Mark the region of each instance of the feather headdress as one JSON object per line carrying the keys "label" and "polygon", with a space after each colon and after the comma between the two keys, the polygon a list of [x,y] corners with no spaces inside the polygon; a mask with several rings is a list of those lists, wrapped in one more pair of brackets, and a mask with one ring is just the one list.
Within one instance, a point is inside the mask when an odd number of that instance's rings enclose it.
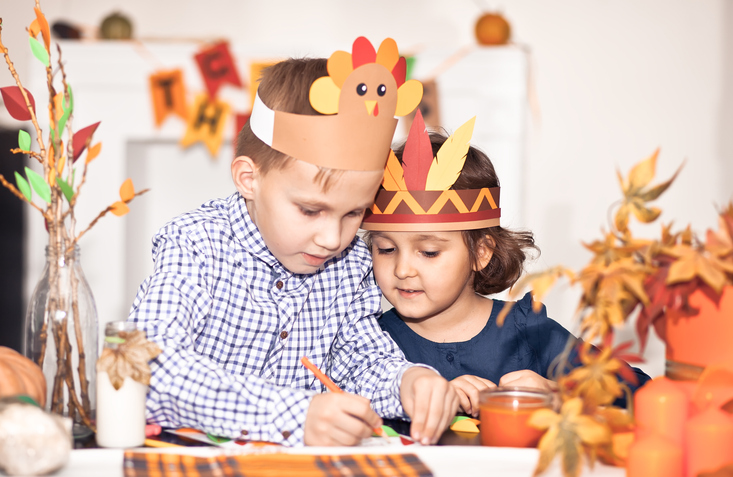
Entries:
{"label": "feather headdress", "polygon": [[352,53],[338,51],[332,54],[327,63],[328,75],[315,80],[310,88],[309,99],[314,109],[324,115],[303,115],[271,110],[257,95],[249,122],[253,133],[270,147],[285,154],[321,167],[350,170],[383,170],[397,123],[395,116],[404,116],[413,111],[422,98],[422,84],[415,80],[405,81],[406,63],[399,55],[396,43],[390,38],[383,40],[377,52],[367,38],[359,37],[352,46]]}
{"label": "feather headdress", "polygon": [[475,117],[463,124],[443,144],[433,158],[431,142],[421,113],[418,108],[405,145],[401,164],[391,150],[385,171],[382,186],[378,192],[373,206],[367,211],[361,228],[376,231],[434,231],[467,230],[498,226],[500,217],[499,198],[500,187],[463,190],[451,189],[463,169],[474,128]]}

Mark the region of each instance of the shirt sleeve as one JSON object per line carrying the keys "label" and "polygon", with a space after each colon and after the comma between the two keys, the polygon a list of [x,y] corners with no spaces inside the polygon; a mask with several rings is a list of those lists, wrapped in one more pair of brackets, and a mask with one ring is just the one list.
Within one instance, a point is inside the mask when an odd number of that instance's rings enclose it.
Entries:
{"label": "shirt sleeve", "polygon": [[369,398],[375,412],[384,418],[408,419],[402,406],[400,396],[400,384],[405,371],[414,366],[435,370],[429,366],[411,363],[406,360],[403,353],[387,333],[382,331],[378,323],[381,303],[381,294],[370,273],[362,282],[359,293],[348,310],[345,323],[341,327],[332,347],[333,379],[346,391]]}
{"label": "shirt sleeve", "polygon": [[195,336],[208,320],[213,301],[207,283],[212,279],[211,268],[207,263],[206,240],[196,240],[196,245],[188,236],[171,225],[154,239],[155,272],[141,285],[128,318],[145,331],[148,338],[160,346],[162,353],[151,362],[151,378],[147,400],[147,419],[166,427],[193,427],[218,436],[268,441],[288,445],[303,445],[305,419],[313,392],[272,385],[260,377],[252,375],[236,375],[222,368],[212,359],[195,352]]}

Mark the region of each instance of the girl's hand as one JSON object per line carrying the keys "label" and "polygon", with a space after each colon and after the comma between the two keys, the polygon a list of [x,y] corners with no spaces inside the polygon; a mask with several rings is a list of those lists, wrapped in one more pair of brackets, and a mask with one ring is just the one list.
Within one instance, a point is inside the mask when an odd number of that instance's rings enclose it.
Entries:
{"label": "girl's hand", "polygon": [[450,383],[458,395],[460,403],[460,408],[463,412],[477,418],[479,414],[479,393],[484,390],[496,387],[496,384],[488,380],[472,375],[462,375],[450,381]]}
{"label": "girl's hand", "polygon": [[534,388],[552,392],[557,391],[558,387],[556,383],[541,376],[533,371],[524,369],[508,373],[501,377],[499,382],[499,386],[514,386]]}
{"label": "girl's hand", "polygon": [[361,440],[370,436],[373,428],[382,426],[382,419],[372,410],[369,399],[353,394],[328,392],[316,395],[312,398],[306,417],[304,428],[304,444],[311,446],[351,446],[359,444]]}
{"label": "girl's hand", "polygon": [[435,444],[455,416],[459,403],[458,397],[452,386],[436,372],[426,368],[414,366],[404,372],[400,386],[401,402],[405,411],[412,421],[410,430],[412,438],[424,445]]}

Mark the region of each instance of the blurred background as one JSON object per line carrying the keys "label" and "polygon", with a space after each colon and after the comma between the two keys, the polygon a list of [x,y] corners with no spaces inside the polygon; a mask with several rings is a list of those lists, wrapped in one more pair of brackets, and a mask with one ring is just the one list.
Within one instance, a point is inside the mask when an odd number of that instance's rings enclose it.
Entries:
{"label": "blurred background", "polygon": [[[459,0],[339,1],[165,0],[48,0],[41,5],[57,36],[75,98],[74,129],[101,121],[94,139],[103,141],[102,153],[90,166],[88,183],[77,208],[80,225],[85,225],[118,197],[117,188],[129,176],[137,188],[152,190],[134,201],[127,217],[107,217],[80,241],[82,264],[97,302],[100,322],[125,319],[138,285],[151,270],[150,237],[171,217],[234,191],[229,174],[235,123],[230,117],[215,152],[200,142],[184,148],[180,143],[187,127],[184,120],[171,116],[159,127],[154,124],[149,75],[172,69],[183,69],[188,104],[206,88],[193,56],[216,41],[227,41],[244,87],[224,86],[218,94],[237,115],[249,112],[252,65],[289,56],[327,56],[336,49],[349,51],[356,36],[367,36],[376,47],[386,36],[396,39],[401,54],[413,56],[411,75],[434,88],[424,107],[449,133],[476,114],[474,142],[494,160],[502,183],[503,226],[532,229],[543,254],[527,267],[532,270],[560,264],[579,270],[591,256],[581,245],[600,238],[608,227],[609,207],[621,197],[616,175],[661,148],[655,183],[666,180],[684,163],[677,181],[655,204],[663,209],[661,220],[681,228],[690,222],[698,233],[717,226],[717,210],[733,197],[733,2],[722,0],[508,0],[500,2]],[[26,305],[44,266],[45,231],[39,214],[0,189],[3,303],[0,312],[0,345],[17,343]],[[2,39],[24,84],[42,105],[46,101],[44,70],[31,53],[25,29],[35,17],[32,0],[1,0]],[[580,291],[563,283],[545,300],[550,316],[576,332],[574,313]],[[19,126],[31,132],[30,122],[18,123],[0,107],[1,171],[6,177],[24,164],[6,152],[15,145]],[[499,14],[511,26],[506,45],[478,45],[476,23],[486,13]],[[663,374],[664,347],[654,338],[647,348],[645,370],[653,376]],[[642,236],[657,235],[662,224],[631,227]],[[0,86],[14,85],[14,79],[0,67]],[[132,40],[104,40],[99,37],[128,32]],[[616,339],[634,339],[633,327],[627,328]],[[407,135],[403,126],[397,128],[395,140]],[[107,23],[106,32],[99,28],[112,14],[116,23]]]}

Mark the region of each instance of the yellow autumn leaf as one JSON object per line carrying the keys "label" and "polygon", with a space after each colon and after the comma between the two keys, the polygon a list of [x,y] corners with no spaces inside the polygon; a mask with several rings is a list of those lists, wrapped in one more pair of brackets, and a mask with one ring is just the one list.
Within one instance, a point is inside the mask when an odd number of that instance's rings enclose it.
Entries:
{"label": "yellow autumn leaf", "polygon": [[670,265],[667,281],[668,284],[687,282],[691,280],[697,276],[711,287],[719,294],[726,282],[726,275],[705,255],[695,248],[682,245],[677,245],[669,250],[678,259]]}
{"label": "yellow autumn leaf", "polygon": [[658,218],[661,213],[661,209],[655,207],[649,208],[644,207],[634,203],[631,210],[634,215],[640,222],[644,223],[648,223],[652,222]]}
{"label": "yellow autumn leaf", "polygon": [[120,188],[120,196],[122,201],[126,203],[130,202],[134,197],[135,193],[133,184],[131,178],[127,178],[123,183]]}
{"label": "yellow autumn leaf", "polygon": [[125,203],[121,201],[117,201],[111,205],[111,212],[118,217],[123,216],[129,212],[130,210],[126,203]]}
{"label": "yellow autumn leaf", "polygon": [[88,148],[87,153],[86,159],[85,160],[85,164],[88,164],[98,156],[101,150],[102,143],[100,142]]}
{"label": "yellow autumn leaf", "polygon": [[628,188],[626,192],[635,193],[644,187],[654,178],[657,158],[658,158],[659,150],[658,148],[650,157],[633,166],[628,175]]}

